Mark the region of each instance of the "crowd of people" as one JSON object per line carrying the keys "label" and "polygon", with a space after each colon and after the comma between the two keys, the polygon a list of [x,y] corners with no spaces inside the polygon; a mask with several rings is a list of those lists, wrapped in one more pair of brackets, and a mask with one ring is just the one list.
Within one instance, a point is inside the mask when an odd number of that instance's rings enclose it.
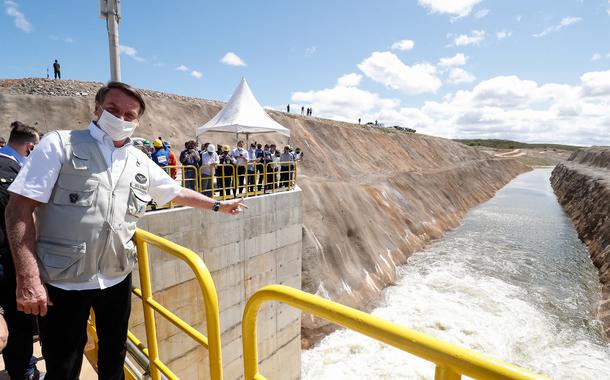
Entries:
{"label": "crowd of people", "polygon": [[[198,189],[208,196],[217,195],[224,198],[234,197],[248,193],[262,193],[272,191],[277,188],[291,187],[294,176],[295,162],[303,161],[303,153],[300,148],[285,145],[281,152],[275,144],[251,143],[248,150],[243,140],[238,141],[235,147],[207,142],[198,147],[196,141],[190,140],[185,142],[184,147],[177,156],[172,149],[171,142],[159,136],[156,140],[133,139],[134,145],[143,152],[158,165],[165,168],[173,179],[180,179],[186,188],[194,190]],[[196,185],[201,174],[200,186]]]}

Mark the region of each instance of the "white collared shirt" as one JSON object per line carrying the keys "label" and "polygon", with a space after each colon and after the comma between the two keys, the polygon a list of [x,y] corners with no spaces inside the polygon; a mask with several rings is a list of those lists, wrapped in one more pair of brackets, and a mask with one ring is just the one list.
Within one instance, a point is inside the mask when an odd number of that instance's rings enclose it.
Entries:
{"label": "white collared shirt", "polygon": [[[30,155],[28,160],[8,190],[12,192],[42,203],[48,203],[62,166],[65,160],[65,152],[59,134],[51,132],[46,134]],[[128,149],[136,149],[130,141],[121,148],[115,148],[112,139],[92,122],[89,126],[89,132],[96,141],[107,164],[111,169],[111,175],[112,187],[114,188],[125,166]],[[182,188],[162,169],[150,159],[145,159],[142,163],[148,165],[150,183],[149,192],[152,198],[159,204],[167,203],[177,196]],[[116,278],[106,278],[99,273],[90,281],[85,283],[53,282],[49,284],[65,290],[103,289],[117,284],[127,277],[123,276]]]}

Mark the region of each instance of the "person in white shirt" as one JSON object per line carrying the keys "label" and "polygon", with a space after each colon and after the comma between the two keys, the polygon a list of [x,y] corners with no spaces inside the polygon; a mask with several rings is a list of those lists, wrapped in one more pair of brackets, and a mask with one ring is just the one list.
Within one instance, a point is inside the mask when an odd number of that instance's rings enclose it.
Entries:
{"label": "person in white shirt", "polygon": [[257,160],[256,153],[256,144],[251,142],[248,152],[248,160],[249,164],[247,168],[247,174],[248,192],[252,194],[255,190],[255,165]]}
{"label": "person in white shirt", "polygon": [[212,197],[212,176],[215,172],[215,168],[219,163],[219,159],[218,155],[215,151],[215,145],[210,143],[207,147],[207,152],[203,152],[201,156],[201,165],[202,187],[202,192],[207,196]]}
{"label": "person in white shirt", "polygon": [[[133,145],[130,138],[145,110],[144,100],[138,91],[123,83],[111,82],[99,90],[95,99],[95,121],[91,122],[87,130],[59,131],[46,134],[9,188],[11,195],[6,211],[7,231],[17,274],[17,307],[21,312],[40,316],[40,332],[48,379],[78,379],[86,340],[86,328],[90,307],[95,311],[97,331],[99,339],[98,376],[102,379],[122,379],[126,348],[127,326],[130,312],[131,272],[135,258],[135,249],[131,239],[138,218],[144,214],[147,201],[152,197],[159,205],[169,202],[236,215],[248,207],[237,201],[216,201],[191,190],[182,188],[164,171]],[[46,241],[40,239],[46,232]],[[44,223],[56,219],[57,223]],[[84,242],[72,245],[71,241]]]}
{"label": "person in white shirt", "polygon": [[236,148],[234,148],[231,154],[235,159],[235,163],[237,168],[237,177],[238,181],[234,184],[235,186],[235,196],[237,196],[239,192],[246,192],[244,185],[246,174],[246,170],[247,164],[249,160],[249,155],[248,151],[244,147],[244,140],[239,140]]}

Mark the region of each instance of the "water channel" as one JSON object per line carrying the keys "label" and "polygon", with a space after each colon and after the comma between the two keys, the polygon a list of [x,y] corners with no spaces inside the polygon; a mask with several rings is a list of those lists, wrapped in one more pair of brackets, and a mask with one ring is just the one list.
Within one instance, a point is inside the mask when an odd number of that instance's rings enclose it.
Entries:
{"label": "water channel", "polygon": [[[601,296],[597,273],[571,222],[558,203],[549,183],[551,168],[541,168],[521,175],[504,187],[491,200],[471,210],[458,228],[409,259],[408,264],[400,268],[400,281],[385,291],[383,306],[373,311],[375,315],[456,344],[461,345],[557,379],[610,379],[610,344],[602,336],[600,322],[595,319],[596,304]],[[320,344],[303,353],[302,374],[304,379],[430,379],[434,377],[434,368],[432,364],[353,332],[340,330],[325,338]]]}

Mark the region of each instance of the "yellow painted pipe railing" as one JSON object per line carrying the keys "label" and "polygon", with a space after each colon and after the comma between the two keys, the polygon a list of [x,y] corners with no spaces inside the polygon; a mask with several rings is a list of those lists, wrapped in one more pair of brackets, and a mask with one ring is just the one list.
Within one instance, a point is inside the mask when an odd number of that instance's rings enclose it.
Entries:
{"label": "yellow painted pipe railing", "polygon": [[[188,335],[201,345],[208,348],[210,367],[210,379],[215,380],[222,380],[222,367],[218,300],[216,290],[210,273],[200,257],[191,250],[143,230],[137,228],[134,238],[138,253],[138,261],[141,289],[134,289],[134,293],[142,299],[146,335],[148,347],[146,349],[135,337],[129,336],[131,340],[150,361],[150,374],[153,380],[161,379],[161,373],[169,379],[179,379],[160,359],[155,320],[155,311]],[[148,243],[186,262],[194,273],[203,294],[207,326],[207,337],[202,334],[164,307],[153,298],[148,249]]]}
{"label": "yellow painted pipe railing", "polygon": [[[173,169],[176,173],[175,181],[183,187],[202,193],[215,199],[225,200],[229,199],[250,197],[292,189],[296,186],[300,168],[300,161],[287,161],[285,162],[238,164],[240,165],[224,164],[205,165],[198,168],[194,166],[164,166],[162,167],[169,175]],[[148,208],[152,210],[167,208],[171,208],[175,206],[174,202],[170,202],[165,205],[155,205]],[[255,171],[249,171],[247,167],[253,167]],[[202,171],[210,171],[209,175]]]}
{"label": "yellow painted pipe railing", "polygon": [[417,356],[436,364],[435,380],[458,380],[463,375],[478,379],[545,379],[547,378],[481,354],[404,327],[369,314],[284,285],[271,285],[262,288],[253,294],[247,303],[244,311],[242,323],[245,380],[266,379],[258,370],[258,362],[256,328],[256,320],[258,311],[265,302],[276,301],[284,303],[308,313],[353,330]]}

